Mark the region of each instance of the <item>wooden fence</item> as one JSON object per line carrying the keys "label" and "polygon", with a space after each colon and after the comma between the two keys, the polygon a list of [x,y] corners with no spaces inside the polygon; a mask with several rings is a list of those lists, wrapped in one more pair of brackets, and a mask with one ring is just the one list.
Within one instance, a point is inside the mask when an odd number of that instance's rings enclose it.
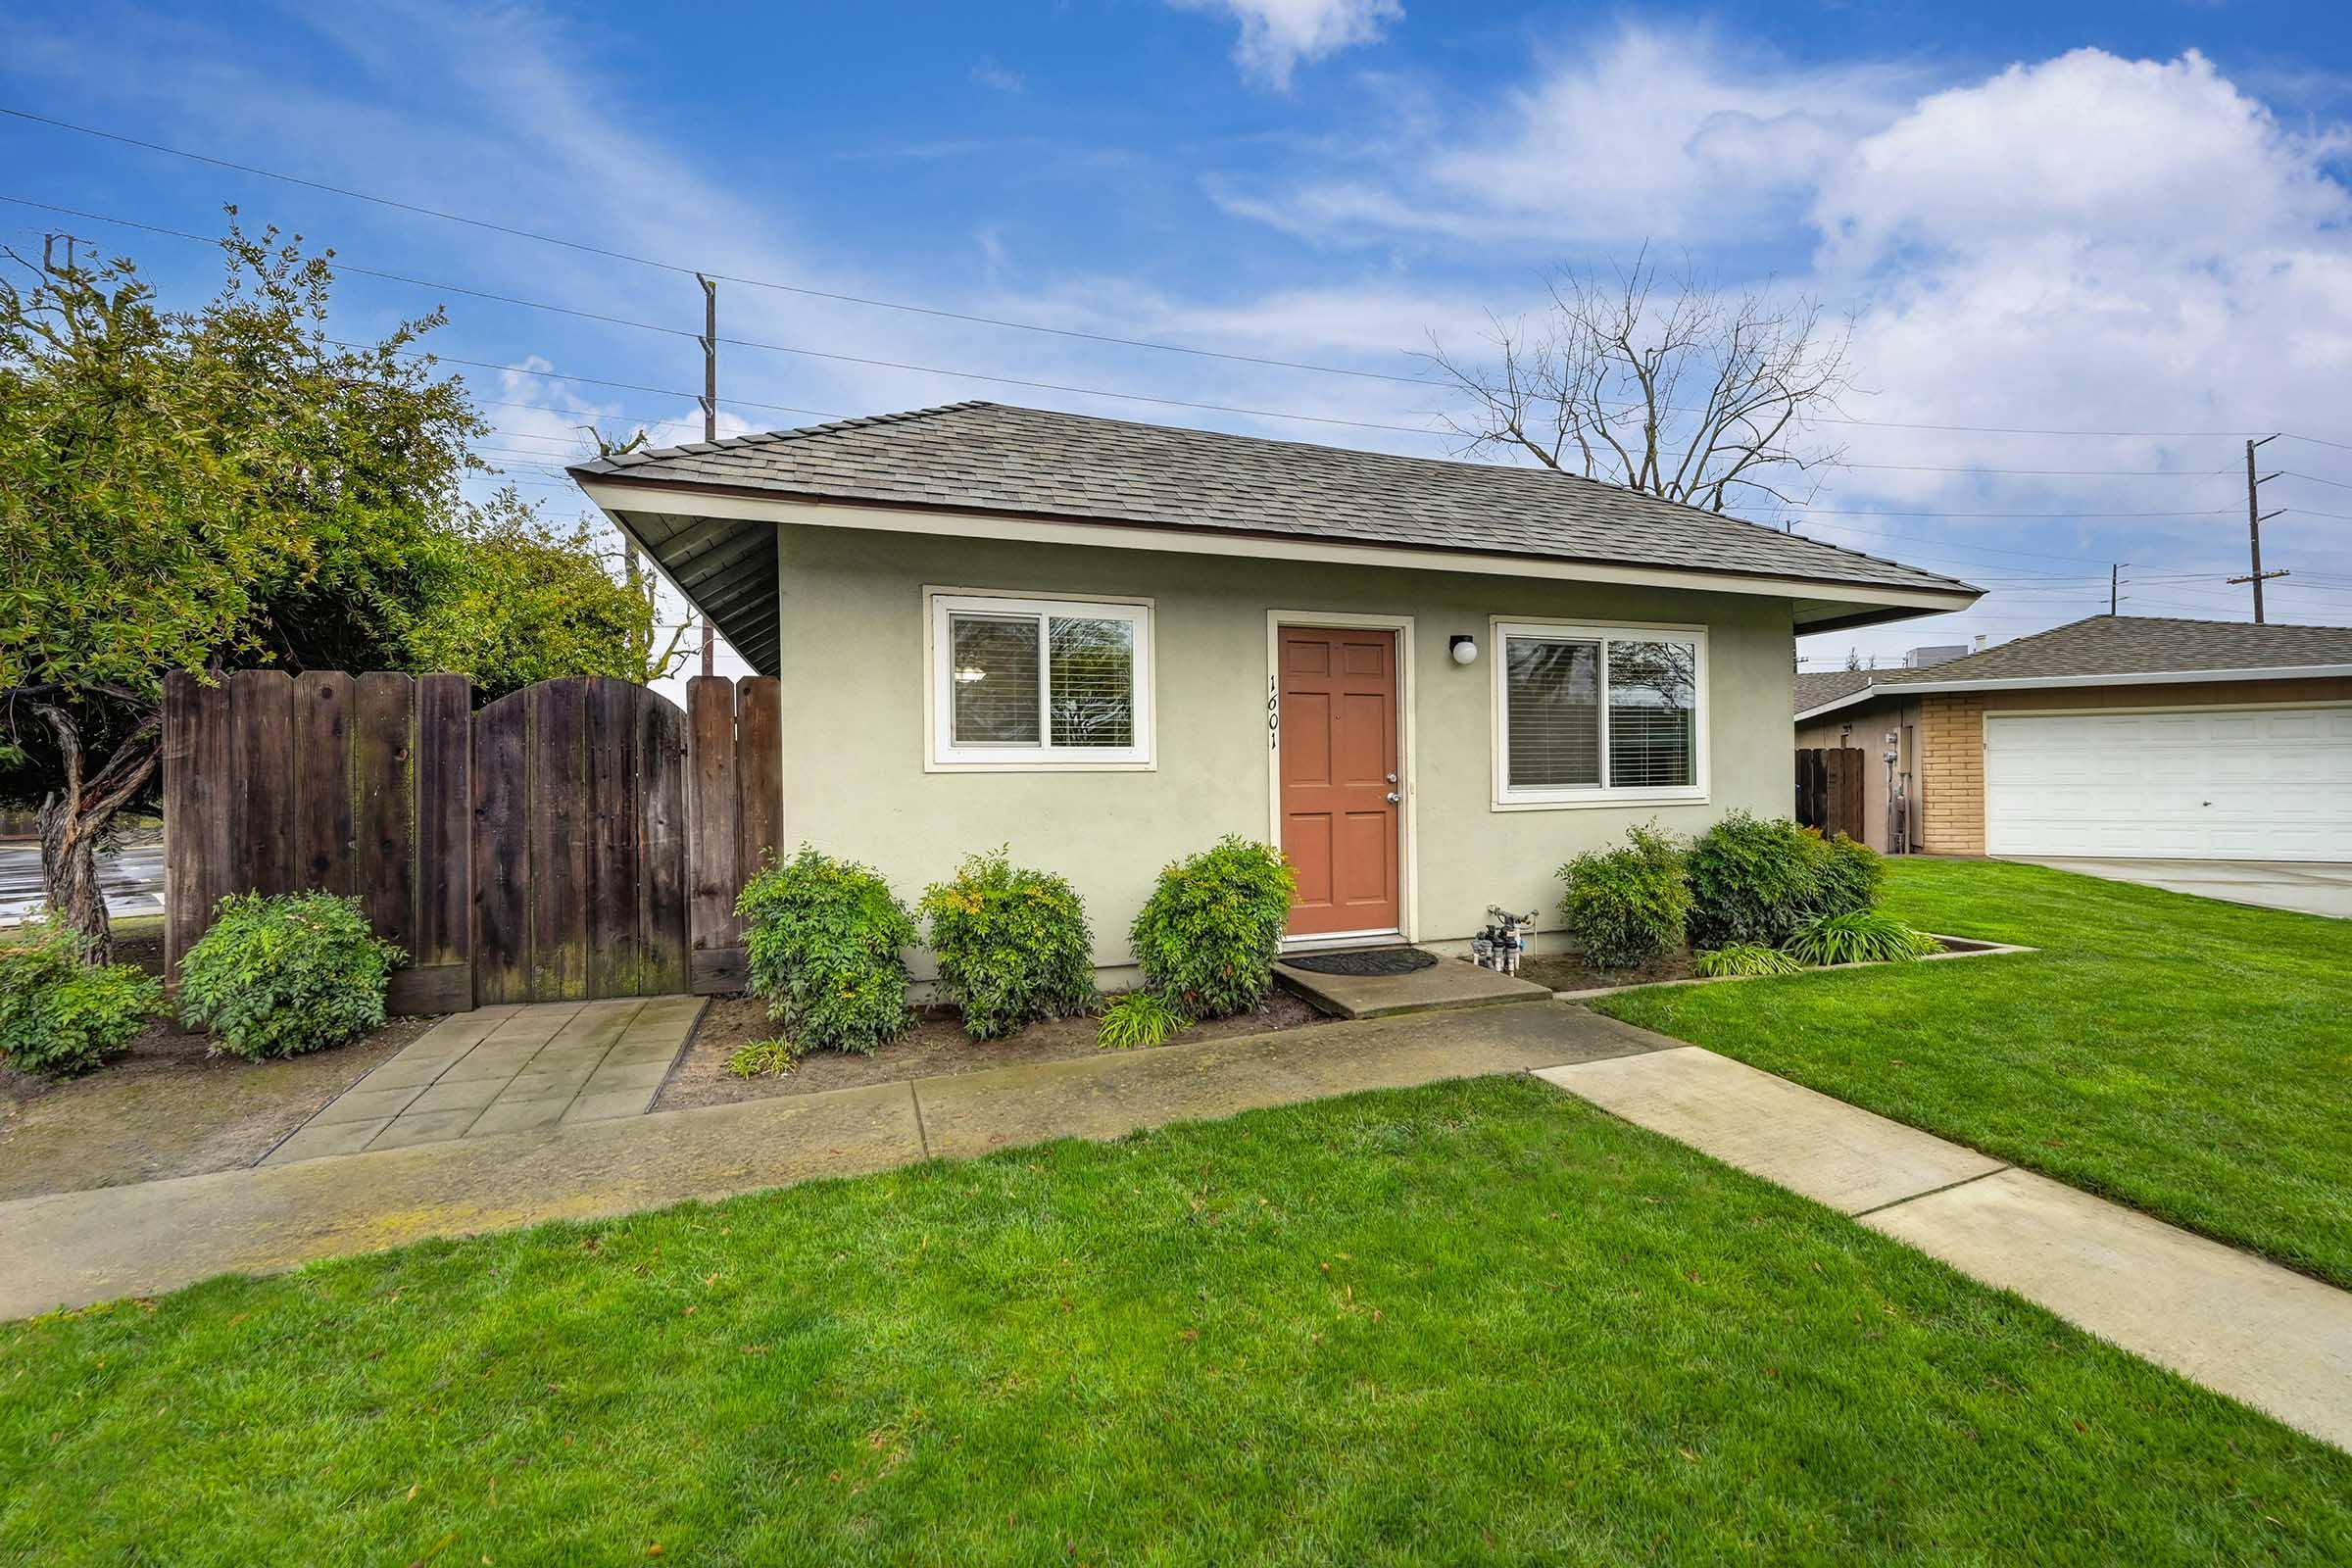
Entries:
{"label": "wooden fence", "polygon": [[1865,838],[1864,752],[1854,748],[1814,748],[1795,751],[1795,821],[1832,837],[1840,831],[1857,840]]}
{"label": "wooden fence", "polygon": [[357,897],[376,931],[412,956],[392,986],[395,1011],[454,1011],[481,1004],[739,989],[746,973],[733,901],[743,878],[776,843],[781,806],[780,692],[774,679],[691,679],[686,712],[650,689],[614,679],[544,681],[472,711],[470,685],[462,676],[238,671],[213,687],[179,674],[167,685],[164,737],[166,958],[172,974],[225,894],[320,889]]}

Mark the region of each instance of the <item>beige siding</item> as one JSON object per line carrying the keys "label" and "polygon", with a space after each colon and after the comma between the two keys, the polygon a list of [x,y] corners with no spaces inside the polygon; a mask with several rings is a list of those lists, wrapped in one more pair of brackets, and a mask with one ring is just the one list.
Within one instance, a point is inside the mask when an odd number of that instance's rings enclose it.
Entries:
{"label": "beige siding", "polygon": [[[1628,825],[1652,819],[1688,834],[1736,807],[1775,815],[1789,811],[1790,765],[1786,713],[1791,623],[1787,604],[1766,599],[1515,579],[785,526],[781,554],[786,843],[805,841],[874,863],[909,898],[970,851],[1009,843],[1016,858],[1068,874],[1086,900],[1104,965],[1126,961],[1125,931],[1162,864],[1231,831],[1263,840],[1269,833],[1266,616],[1271,609],[1414,616],[1414,750],[1418,935],[1427,942],[1468,937],[1493,902],[1557,913],[1556,867],[1580,850],[1619,839]],[[925,772],[923,587],[1154,599],[1158,767],[1151,772]],[[1703,804],[1497,811],[1491,807],[1491,616],[1704,625],[1708,629],[1710,799]],[[1482,657],[1469,668],[1449,661],[1447,637],[1464,631],[1478,636]]]}
{"label": "beige siding", "polygon": [[2231,681],[2189,684],[2121,684],[2110,686],[2048,688],[1970,694],[1926,694],[1922,695],[1921,746],[1926,799],[1923,848],[1934,854],[1980,855],[1984,853],[1984,716],[1986,711],[2009,712],[2315,703],[2352,700],[2352,679],[2330,678],[2315,680]]}

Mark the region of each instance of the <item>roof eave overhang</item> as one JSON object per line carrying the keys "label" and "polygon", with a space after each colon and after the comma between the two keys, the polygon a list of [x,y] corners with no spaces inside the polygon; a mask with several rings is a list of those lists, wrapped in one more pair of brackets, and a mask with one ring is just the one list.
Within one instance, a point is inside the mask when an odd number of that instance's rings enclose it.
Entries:
{"label": "roof eave overhang", "polygon": [[2150,671],[2132,671],[2089,674],[1959,680],[1907,680],[1871,688],[1878,693],[1956,693],[2073,688],[2127,685],[2131,686],[2339,678],[2352,677],[2352,663]]}
{"label": "roof eave overhang", "polygon": [[[1546,556],[1446,550],[1227,530],[1215,530],[990,512],[956,507],[915,508],[641,478],[631,474],[573,470],[571,475],[595,504],[628,533],[623,514],[668,513],[758,524],[789,524],[1232,557],[1298,560],[1418,570],[1620,583],[1790,599],[1801,608],[1797,630],[1810,633],[1965,610],[1982,598],[1981,591],[1957,583],[1950,589],[1842,582],[1772,574],[1645,565]],[[663,563],[664,569],[691,602],[695,591]],[[659,563],[659,543],[641,541]],[[1821,612],[1810,619],[1800,613],[1807,605]]]}

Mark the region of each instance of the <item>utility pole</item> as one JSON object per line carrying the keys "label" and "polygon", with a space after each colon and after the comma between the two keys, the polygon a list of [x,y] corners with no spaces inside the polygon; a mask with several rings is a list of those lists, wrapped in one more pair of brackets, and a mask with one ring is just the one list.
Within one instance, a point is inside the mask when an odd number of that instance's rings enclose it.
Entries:
{"label": "utility pole", "polygon": [[2117,563],[2111,564],[2110,617],[2118,615],[2120,599],[2119,591],[2120,583],[2120,568],[2130,563]]}
{"label": "utility pole", "polygon": [[[700,340],[705,356],[705,391],[700,400],[704,416],[704,440],[714,443],[717,438],[716,285],[713,280],[698,272],[696,276],[705,293],[706,309],[705,330]],[[710,625],[707,615],[702,618],[702,675],[710,677],[715,674],[715,656]]]}
{"label": "utility pole", "polygon": [[2262,565],[2259,532],[2260,522],[2280,514],[2281,509],[2265,514],[2260,509],[2258,485],[2279,474],[2257,476],[2256,448],[2276,438],[2275,434],[2258,439],[2248,439],[2245,448],[2250,555],[2250,571],[2248,575],[2228,578],[2229,583],[2250,583],[2252,588],[2253,619],[2256,624],[2265,623],[2263,582],[2269,578],[2284,577],[2290,574],[2285,568],[2266,572]]}

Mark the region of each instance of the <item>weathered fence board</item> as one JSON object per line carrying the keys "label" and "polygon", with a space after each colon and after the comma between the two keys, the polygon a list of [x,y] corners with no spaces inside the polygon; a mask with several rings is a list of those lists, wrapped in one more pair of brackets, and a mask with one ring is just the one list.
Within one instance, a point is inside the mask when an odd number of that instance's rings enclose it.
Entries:
{"label": "weathered fence board", "polygon": [[688,683],[689,756],[688,851],[691,975],[698,985],[714,974],[709,955],[739,947],[740,933],[734,906],[741,885],[738,777],[734,768],[735,689],[731,680],[699,676]]}
{"label": "weathered fence board", "polygon": [[416,704],[415,789],[416,847],[419,865],[434,869],[416,877],[416,912],[412,960],[418,969],[467,964],[471,947],[471,684],[460,675],[434,674],[417,678]]}
{"label": "weathered fence board", "polygon": [[1857,748],[1808,748],[1795,751],[1795,820],[1831,836],[1841,832],[1858,840],[1864,838],[1864,754]]}
{"label": "weathered fence board", "polygon": [[674,705],[650,695],[636,712],[642,773],[641,878],[639,896],[643,936],[643,985],[648,994],[678,993],[690,989],[689,926],[685,779],[689,747],[685,715]]}
{"label": "weathered fence board", "polygon": [[528,694],[517,692],[489,705],[472,718],[473,760],[470,820],[473,902],[469,914],[475,997],[481,1005],[526,1000],[529,993],[529,881],[526,750]]}
{"label": "weathered fence board", "polygon": [[781,814],[780,693],[772,680],[708,680],[688,683],[697,721],[646,687],[605,678],[547,681],[471,711],[471,686],[461,676],[241,671],[216,686],[174,676],[166,701],[167,960],[173,966],[204,930],[220,898],[230,891],[319,889],[358,897],[375,929],[413,956],[393,981],[395,1010],[445,1011],[490,1003],[735,989],[744,978],[741,932],[732,910],[742,876],[774,850]]}
{"label": "weathered fence board", "polygon": [[229,685],[230,761],[233,780],[229,841],[233,854],[240,854],[251,889],[269,894],[284,893],[295,887],[293,704],[293,679],[282,671],[249,670],[232,674]]}

